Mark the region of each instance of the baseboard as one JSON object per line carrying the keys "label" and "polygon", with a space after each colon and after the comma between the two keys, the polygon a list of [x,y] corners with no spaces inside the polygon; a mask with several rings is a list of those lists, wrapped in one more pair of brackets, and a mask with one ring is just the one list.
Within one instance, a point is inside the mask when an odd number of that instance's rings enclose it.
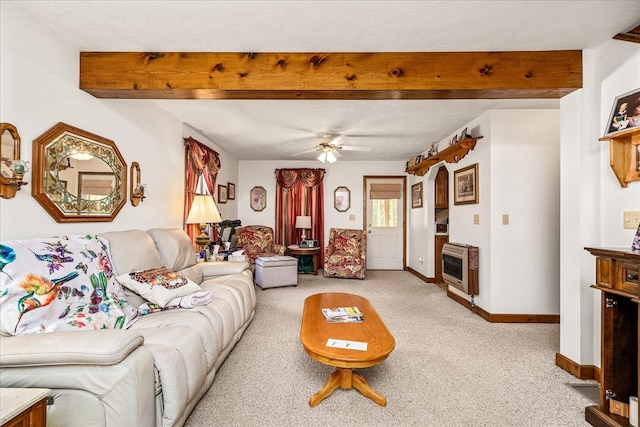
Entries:
{"label": "baseboard", "polygon": [[574,376],[580,379],[585,380],[594,379],[600,382],[600,369],[592,365],[581,365],[577,363],[565,356],[559,353],[556,353],[556,365]]}
{"label": "baseboard", "polygon": [[[457,294],[452,292],[447,289],[447,296],[481,317],[489,322],[496,323],[560,323],[560,315],[536,314],[493,314],[488,312],[475,304],[473,305],[466,299]],[[409,267],[405,267],[405,270],[409,272],[423,281],[429,283],[436,283],[435,278],[429,278]]]}
{"label": "baseboard", "polygon": [[434,283],[436,282],[434,278],[430,278],[409,267],[405,267],[405,270],[409,272],[423,281],[429,283]]}

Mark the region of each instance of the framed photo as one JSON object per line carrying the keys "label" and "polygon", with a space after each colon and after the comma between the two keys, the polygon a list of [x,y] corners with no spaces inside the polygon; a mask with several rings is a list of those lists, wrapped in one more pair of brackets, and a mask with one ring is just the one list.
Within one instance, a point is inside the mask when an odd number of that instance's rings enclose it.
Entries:
{"label": "framed photo", "polygon": [[454,171],[454,205],[471,204],[478,204],[478,164],[476,164]]}
{"label": "framed photo", "polygon": [[339,212],[345,212],[349,210],[350,206],[350,191],[347,187],[343,186],[338,186],[334,191],[334,208]]}
{"label": "framed photo", "polygon": [[417,165],[421,163],[422,159],[422,155],[418,155],[416,158],[415,163]]}
{"label": "framed photo", "polygon": [[616,97],[614,101],[607,125],[605,131],[605,136],[635,127],[640,126],[640,88]]}
{"label": "framed photo", "polygon": [[423,205],[423,189],[422,182],[417,183],[412,185],[411,196],[412,208],[421,208]]}
{"label": "framed photo", "polygon": [[228,183],[227,186],[227,196],[228,200],[235,200],[235,184],[231,183]]}
{"label": "framed photo", "polygon": [[116,177],[114,173],[98,172],[79,172],[78,183],[78,198],[86,200],[100,200],[107,197],[112,194],[115,189],[116,183]]}
{"label": "framed photo", "polygon": [[228,194],[227,191],[227,186],[222,185],[218,185],[218,198],[217,202],[221,204],[223,204],[227,203]]}
{"label": "framed photo", "polygon": [[250,194],[250,205],[251,209],[258,212],[262,211],[266,208],[267,200],[267,192],[262,186],[256,186],[251,189]]}
{"label": "framed photo", "polygon": [[465,127],[461,132],[459,137],[459,141],[461,141],[466,139],[470,136],[467,134],[468,128]]}

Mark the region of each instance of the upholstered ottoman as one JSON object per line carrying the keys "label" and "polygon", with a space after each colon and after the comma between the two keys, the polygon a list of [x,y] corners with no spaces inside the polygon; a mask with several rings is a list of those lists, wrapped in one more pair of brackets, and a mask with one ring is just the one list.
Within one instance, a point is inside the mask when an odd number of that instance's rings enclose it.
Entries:
{"label": "upholstered ottoman", "polygon": [[274,256],[270,257],[260,257],[255,260],[255,283],[264,290],[268,288],[288,286],[297,286],[297,258],[286,256]]}

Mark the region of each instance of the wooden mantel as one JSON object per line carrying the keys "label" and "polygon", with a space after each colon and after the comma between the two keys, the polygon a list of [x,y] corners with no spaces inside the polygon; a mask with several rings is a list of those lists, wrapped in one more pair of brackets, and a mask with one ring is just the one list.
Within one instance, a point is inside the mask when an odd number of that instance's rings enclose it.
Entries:
{"label": "wooden mantel", "polygon": [[80,56],[80,89],[100,98],[147,99],[488,99],[560,98],[582,87],[582,53],[578,50],[563,51],[455,52],[335,53],[257,53],[155,52],[82,52]]}

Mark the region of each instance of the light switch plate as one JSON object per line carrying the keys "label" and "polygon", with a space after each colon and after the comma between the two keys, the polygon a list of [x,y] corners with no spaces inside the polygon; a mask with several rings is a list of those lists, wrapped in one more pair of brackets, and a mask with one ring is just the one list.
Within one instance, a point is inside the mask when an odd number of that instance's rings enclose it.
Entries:
{"label": "light switch plate", "polygon": [[502,217],[502,224],[504,225],[508,225],[509,223],[509,215],[507,214],[503,214]]}
{"label": "light switch plate", "polygon": [[474,226],[475,225],[479,225],[480,221],[480,217],[479,214],[474,214],[473,219]]}
{"label": "light switch plate", "polygon": [[625,211],[623,214],[623,223],[624,229],[637,229],[640,222],[640,211]]}

